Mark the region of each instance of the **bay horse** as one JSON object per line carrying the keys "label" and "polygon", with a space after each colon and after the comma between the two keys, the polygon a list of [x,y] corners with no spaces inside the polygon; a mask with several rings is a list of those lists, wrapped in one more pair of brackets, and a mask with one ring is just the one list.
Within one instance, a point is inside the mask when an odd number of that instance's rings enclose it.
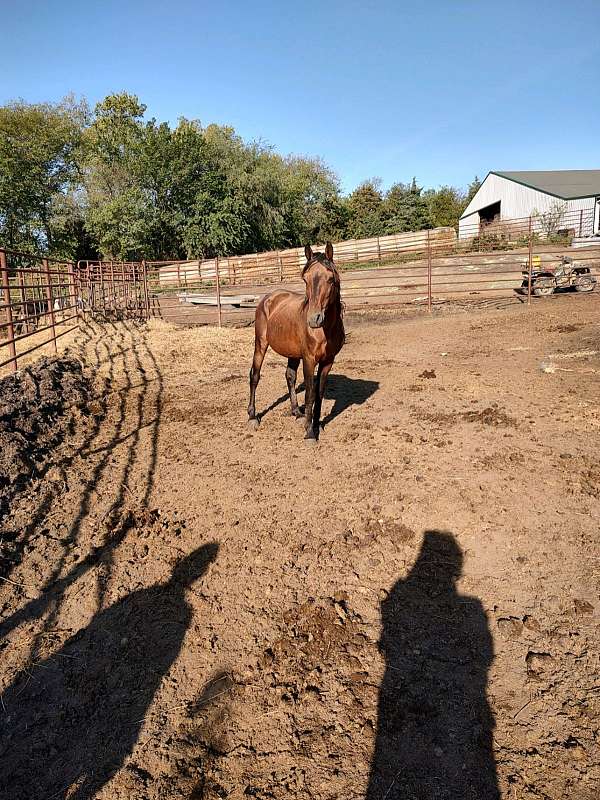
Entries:
{"label": "bay horse", "polygon": [[[299,408],[295,389],[298,366],[302,360],[305,389],[305,439],[316,441],[319,435],[321,409],[327,378],[336,357],[345,342],[339,273],[333,260],[333,245],[328,241],[324,253],[314,253],[308,244],[305,248],[306,264],[301,272],[306,287],[305,294],[281,289],[265,295],[258,303],[255,314],[255,346],[250,378],[249,426],[257,428],[259,423],[255,409],[255,396],[263,361],[269,346],[288,359],[286,377],[290,398],[292,417],[302,418],[303,414]],[[313,374],[318,366],[316,381]]]}

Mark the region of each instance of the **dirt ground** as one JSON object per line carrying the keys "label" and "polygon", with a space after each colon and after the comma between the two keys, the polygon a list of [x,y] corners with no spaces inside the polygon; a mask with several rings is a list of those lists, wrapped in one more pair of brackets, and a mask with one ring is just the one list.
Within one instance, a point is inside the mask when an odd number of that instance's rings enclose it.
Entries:
{"label": "dirt ground", "polygon": [[254,434],[245,425],[251,329],[175,329],[163,322],[89,327],[70,353],[83,360],[89,383],[79,407],[49,412],[49,424],[28,442],[34,478],[12,491],[0,536],[0,793],[1,797],[124,800],[269,798],[401,800],[597,799],[600,785],[600,503],[600,339],[597,296],[560,296],[525,306],[428,316],[370,315],[347,317],[348,341],[333,370],[324,407],[324,428],[318,448],[304,445],[301,427],[287,413],[283,359],[269,353],[257,393],[262,425]]}

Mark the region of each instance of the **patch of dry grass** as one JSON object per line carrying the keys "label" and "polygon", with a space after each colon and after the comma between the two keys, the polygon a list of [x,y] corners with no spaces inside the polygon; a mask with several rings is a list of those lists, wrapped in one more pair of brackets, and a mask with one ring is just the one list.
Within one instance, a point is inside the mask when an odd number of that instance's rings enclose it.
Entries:
{"label": "patch of dry grass", "polygon": [[151,320],[147,327],[147,343],[160,365],[166,372],[191,373],[203,380],[220,377],[233,369],[248,368],[252,357],[254,331],[248,328],[242,329],[208,327],[181,328],[161,320]]}

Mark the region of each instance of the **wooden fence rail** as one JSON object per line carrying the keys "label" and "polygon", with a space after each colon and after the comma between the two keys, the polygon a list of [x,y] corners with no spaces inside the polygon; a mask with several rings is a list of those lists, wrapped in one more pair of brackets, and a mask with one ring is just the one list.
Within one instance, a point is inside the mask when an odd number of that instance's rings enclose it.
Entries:
{"label": "wooden fence rail", "polygon": [[[376,262],[381,264],[392,258],[413,252],[425,251],[429,239],[432,248],[449,248],[457,241],[454,228],[446,227],[414,232],[403,233],[358,240],[346,240],[334,244],[335,260],[338,265],[347,265]],[[305,262],[303,247],[237,256],[221,256],[218,260],[221,280],[233,286],[260,282],[283,282],[297,277]],[[215,282],[217,259],[199,259],[184,261],[149,262],[150,268],[155,270],[159,288],[178,287]]]}

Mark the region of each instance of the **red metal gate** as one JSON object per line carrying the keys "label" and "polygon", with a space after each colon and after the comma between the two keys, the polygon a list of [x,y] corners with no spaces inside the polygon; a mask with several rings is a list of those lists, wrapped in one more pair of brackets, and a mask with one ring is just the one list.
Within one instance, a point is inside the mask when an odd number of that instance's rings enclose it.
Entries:
{"label": "red metal gate", "polygon": [[0,369],[7,366],[15,372],[18,368],[19,359],[47,345],[56,353],[58,339],[73,331],[90,316],[102,319],[147,319],[151,313],[151,300],[149,292],[146,263],[84,262],[73,263],[0,248]]}

